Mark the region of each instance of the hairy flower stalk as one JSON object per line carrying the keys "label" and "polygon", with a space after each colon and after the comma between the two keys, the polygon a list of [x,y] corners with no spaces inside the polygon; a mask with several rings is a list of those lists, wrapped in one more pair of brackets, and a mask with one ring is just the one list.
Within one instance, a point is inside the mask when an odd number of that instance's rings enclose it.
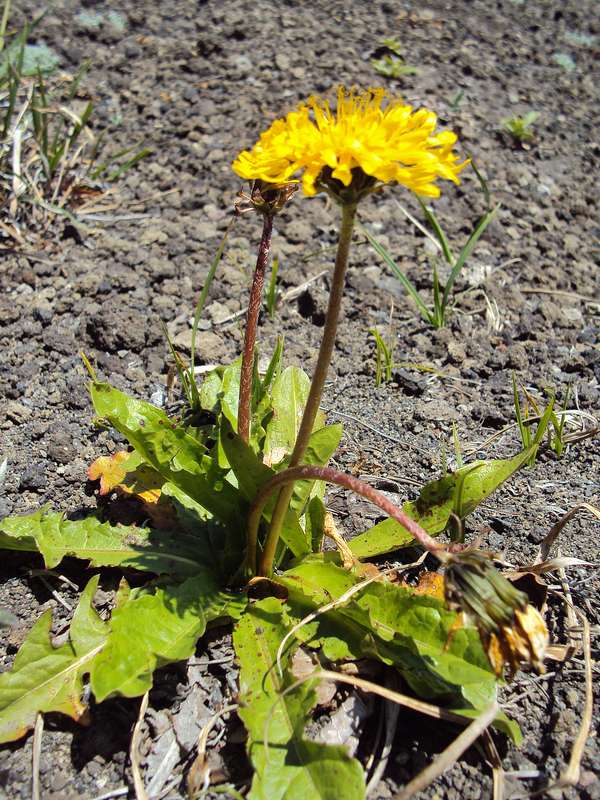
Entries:
{"label": "hairy flower stalk", "polygon": [[[248,540],[249,556],[248,563],[252,564],[256,554],[258,530],[263,510],[272,493],[280,487],[292,488],[297,480],[320,480],[342,486],[362,496],[379,507],[390,517],[398,522],[426,549],[435,555],[443,563],[448,559],[448,548],[438,543],[415,521],[380,492],[353,476],[338,471],[333,468],[308,465],[303,465],[287,469],[277,474],[261,488],[250,509],[248,520]],[[272,536],[272,525],[260,559],[258,574],[266,575],[272,566],[278,539]]]}
{"label": "hairy flower stalk", "polygon": [[[421,546],[435,556],[445,568],[444,579],[446,601],[450,607],[465,613],[476,625],[490,662],[499,677],[507,668],[509,679],[521,664],[531,665],[539,674],[544,672],[543,662],[549,638],[544,621],[540,614],[528,601],[527,596],[512,584],[493,566],[491,554],[458,544],[443,545],[436,541],[414,520],[377,490],[353,476],[338,471],[330,467],[303,465],[284,470],[262,487],[251,507],[248,519],[248,544],[253,564],[256,558],[258,531],[263,511],[272,493],[282,486],[292,487],[297,480],[321,480],[342,486],[360,495],[376,505],[405,528]],[[261,556],[258,574],[266,575],[274,559],[278,539],[268,536]]]}
{"label": "hairy flower stalk", "polygon": [[250,196],[241,194],[235,209],[239,213],[254,209],[263,216],[263,229],[254,272],[247,313],[240,379],[238,411],[238,433],[244,442],[248,444],[250,437],[255,346],[258,322],[262,301],[265,273],[270,251],[274,217],[295,191],[296,187],[292,185],[272,186],[257,180],[253,184]]}
{"label": "hairy flower stalk", "polygon": [[[459,182],[458,175],[468,162],[459,163],[452,149],[456,141],[455,133],[447,131],[435,133],[436,115],[427,109],[415,110],[398,99],[383,104],[387,97],[384,89],[370,89],[364,92],[348,91],[342,87],[338,91],[337,111],[333,114],[327,101],[312,97],[284,119],[277,120],[260,138],[252,150],[242,152],[232,165],[235,172],[246,179],[277,183],[290,181],[297,172],[302,171],[302,189],[309,196],[326,191],[343,210],[326,322],[309,396],[290,463],[290,468],[295,468],[302,462],[313,429],[334,347],[356,210],[359,201],[388,183],[398,183],[423,196],[436,197],[441,193],[436,183],[438,178]],[[267,575],[272,572],[274,554],[293,490],[293,484],[286,484],[278,496],[258,573]],[[248,542],[247,565],[254,570],[257,543]]]}
{"label": "hairy flower stalk", "polygon": [[240,383],[238,413],[238,434],[245,443],[249,443],[250,433],[252,390],[254,367],[254,357],[257,327],[262,300],[265,273],[270,250],[273,225],[273,215],[265,213],[263,217],[263,230],[258,252],[256,266],[254,271],[247,314],[242,361],[240,375]]}

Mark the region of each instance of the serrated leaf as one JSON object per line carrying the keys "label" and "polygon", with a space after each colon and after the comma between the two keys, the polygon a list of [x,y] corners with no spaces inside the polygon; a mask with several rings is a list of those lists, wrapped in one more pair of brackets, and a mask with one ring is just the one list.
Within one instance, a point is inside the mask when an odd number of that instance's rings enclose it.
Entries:
{"label": "serrated leaf", "polygon": [[[510,459],[503,459],[473,462],[425,486],[416,501],[405,502],[402,507],[409,517],[418,522],[430,535],[435,536],[445,530],[453,514],[463,519],[467,516],[531,457],[534,448],[528,448]],[[386,519],[353,539],[349,544],[354,555],[359,558],[368,558],[395,550],[413,543],[414,539],[400,523],[391,519]]]}
{"label": "serrated leaf", "polygon": [[61,712],[79,721],[88,708],[82,700],[83,687],[82,676],[89,671],[93,662],[103,647],[108,629],[92,607],[92,599],[97,587],[99,578],[95,575],[89,582],[83,592],[72,622],[69,641],[57,648],[53,647],[50,636],[52,620],[51,610],[44,613],[32,628],[16,656],[11,670],[0,674],[0,742],[15,741],[33,727],[38,713]]}
{"label": "serrated leaf", "polygon": [[201,537],[132,526],[113,526],[92,516],[76,521],[66,520],[61,513],[42,508],[33,514],[6,518],[0,522],[0,547],[5,549],[41,553],[47,568],[54,568],[67,556],[88,560],[91,566],[118,566],[156,573],[166,573],[178,575],[194,574],[202,565],[213,561],[212,551],[207,540]]}
{"label": "serrated leaf", "polygon": [[201,569],[197,574],[180,584],[159,585],[149,590],[133,590],[128,597],[113,613],[110,623],[110,631],[104,649],[94,662],[90,677],[92,689],[98,701],[115,694],[132,697],[142,694],[152,687],[152,677],[156,668],[170,662],[186,659],[194,652],[198,638],[204,633],[207,623],[218,618],[239,617],[245,605],[245,597],[220,590],[219,585],[213,573],[207,569]]}
{"label": "serrated leaf", "polygon": [[205,447],[188,433],[184,427],[171,420],[162,410],[146,402],[130,398],[105,383],[94,382],[91,386],[91,396],[97,414],[125,436],[142,458],[166,480],[171,482],[224,523],[234,525],[239,522],[236,490],[224,480],[224,473],[207,453]]}
{"label": "serrated leaf", "polygon": [[[277,649],[287,629],[285,614],[280,601],[269,598],[251,606],[238,623],[234,632],[234,646],[240,667],[240,715],[249,733],[248,750],[255,772],[249,797],[253,800],[327,800],[362,800],[365,795],[364,779],[360,765],[355,759],[350,758],[343,747],[335,747],[307,742],[302,735],[309,713],[316,701],[315,689],[309,681],[281,698],[281,692],[294,681],[288,670],[282,680],[274,665]],[[269,739],[265,743],[265,730]]]}
{"label": "serrated leaf", "polygon": [[[453,699],[452,707],[461,712],[467,705],[479,710],[487,708],[496,695],[496,677],[482,647],[477,628],[462,624],[460,616],[446,609],[443,602],[432,596],[416,593],[409,588],[382,581],[375,581],[366,586],[345,604],[319,618],[316,632],[312,634],[315,644],[324,647],[327,658],[375,657],[396,667],[414,691],[423,698]],[[342,596],[358,582],[357,577],[321,556],[312,556],[277,578],[289,591],[288,602],[292,608],[299,607],[298,616],[302,617],[311,608],[318,608]],[[500,715],[496,724],[518,739],[518,728]]]}

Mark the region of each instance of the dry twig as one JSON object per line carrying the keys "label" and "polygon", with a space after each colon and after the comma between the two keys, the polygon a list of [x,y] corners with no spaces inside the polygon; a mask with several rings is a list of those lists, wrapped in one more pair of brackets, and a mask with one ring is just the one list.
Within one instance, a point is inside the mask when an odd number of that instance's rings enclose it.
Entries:
{"label": "dry twig", "polygon": [[141,735],[141,731],[146,711],[148,706],[149,692],[147,691],[144,695],[141,702],[138,717],[132,735],[129,751],[136,800],[148,800],[139,764],[139,746]]}

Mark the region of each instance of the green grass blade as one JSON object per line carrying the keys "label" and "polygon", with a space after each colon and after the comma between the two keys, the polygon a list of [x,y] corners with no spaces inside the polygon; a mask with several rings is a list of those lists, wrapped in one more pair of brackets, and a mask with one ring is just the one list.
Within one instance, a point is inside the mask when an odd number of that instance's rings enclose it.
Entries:
{"label": "green grass blade", "polygon": [[222,240],[210,266],[205,283],[202,289],[196,306],[193,320],[192,331],[190,368],[191,381],[195,381],[194,376],[196,349],[196,340],[198,327],[207,297],[225,248],[228,236],[234,223],[236,218],[233,216],[228,225]]}
{"label": "green grass blade", "polygon": [[474,171],[485,199],[487,209],[489,212],[492,208],[490,191],[489,190],[488,184],[485,178],[478,168],[474,160],[471,157],[471,167]]}
{"label": "green grass blade", "polygon": [[283,352],[284,340],[283,336],[278,336],[276,347],[266,370],[264,378],[261,383],[262,392],[267,392],[270,388],[273,381],[279,373],[281,368],[281,363]]}
{"label": "green grass blade", "polygon": [[455,260],[446,236],[437,218],[432,210],[426,206],[426,205],[418,195],[415,195],[423,212],[432,228],[437,239],[441,247],[445,259],[448,264],[453,264]]}
{"label": "green grass blade", "polygon": [[275,312],[277,288],[277,281],[279,266],[279,257],[274,257],[272,264],[270,278],[266,296],[266,306],[271,320],[274,318]]}
{"label": "green grass blade", "polygon": [[395,263],[386,249],[358,222],[357,226],[364,234],[375,251],[383,260],[396,276],[415,303],[422,317],[431,324],[433,324],[432,314],[424,303],[415,287],[405,274],[399,268]]}
{"label": "green grass blade", "polygon": [[522,415],[519,395],[515,375],[513,371],[512,376],[513,396],[516,420],[519,430],[524,450],[527,449],[531,443],[531,437],[529,429],[524,423]]}
{"label": "green grass blade", "polygon": [[153,151],[149,148],[144,148],[139,151],[136,154],[121,165],[114,171],[108,175],[107,180],[110,182],[117,180],[120,176],[141,160],[149,156]]}
{"label": "green grass blade", "polygon": [[169,349],[174,360],[175,365],[182,387],[190,408],[193,408],[193,399],[191,387],[188,382],[189,377],[182,365],[180,356],[175,349],[170,337],[165,323],[161,321],[162,330],[168,345]]}
{"label": "green grass blade", "polygon": [[501,204],[497,204],[491,211],[485,213],[472,233],[451,270],[444,291],[442,302],[444,310],[447,306],[454,283],[467,260],[481,237],[498,212]]}
{"label": "green grass blade", "polygon": [[553,396],[541,419],[538,424],[535,436],[533,442],[534,446],[540,444],[547,430],[550,421],[552,417],[555,401],[555,397]]}
{"label": "green grass blade", "polygon": [[88,59],[81,65],[73,79],[68,95],[68,101],[72,100],[75,96],[82,80],[86,75],[91,63],[89,59]]}
{"label": "green grass blade", "polygon": [[11,0],[5,0],[2,16],[0,23],[0,53],[4,48],[4,43],[7,25],[10,12]]}
{"label": "green grass blade", "polygon": [[439,277],[437,267],[434,259],[433,264],[433,286],[434,324],[436,328],[444,327],[445,309],[442,303],[441,304]]}
{"label": "green grass blade", "polygon": [[93,111],[93,105],[92,101],[89,101],[83,113],[80,118],[80,122],[76,124],[69,138],[69,147],[73,146],[83,130],[86,126]]}

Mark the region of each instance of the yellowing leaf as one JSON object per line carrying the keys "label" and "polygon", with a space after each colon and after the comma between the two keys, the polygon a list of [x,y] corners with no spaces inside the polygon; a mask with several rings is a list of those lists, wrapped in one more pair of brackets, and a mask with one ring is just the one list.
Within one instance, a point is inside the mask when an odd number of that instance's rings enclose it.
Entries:
{"label": "yellowing leaf", "polygon": [[144,503],[144,509],[155,527],[165,529],[173,527],[177,521],[176,512],[170,500],[162,495],[162,487],[165,481],[159,473],[147,464],[142,463],[137,453],[120,451],[109,457],[100,457],[91,464],[88,470],[89,480],[100,480],[100,495],[105,495],[112,491],[134,497]]}
{"label": "yellowing leaf", "polygon": [[110,456],[102,456],[96,459],[89,467],[87,473],[89,480],[93,481],[100,480],[100,495],[106,495],[125,479],[127,471],[123,466],[131,454],[126,451],[119,451]]}

